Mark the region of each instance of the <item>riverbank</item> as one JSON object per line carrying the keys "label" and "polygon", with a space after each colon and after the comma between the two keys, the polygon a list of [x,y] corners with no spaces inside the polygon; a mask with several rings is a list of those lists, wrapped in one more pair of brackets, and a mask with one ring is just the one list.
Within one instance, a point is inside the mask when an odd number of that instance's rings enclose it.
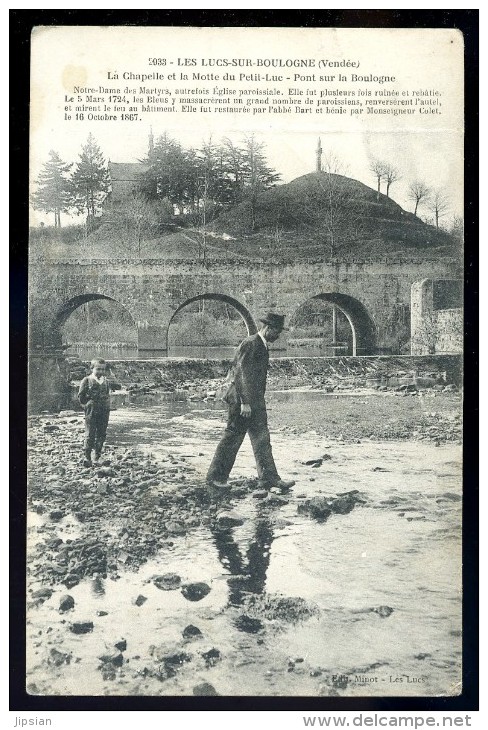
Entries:
{"label": "riverbank", "polygon": [[33,694],[92,694],[365,695],[398,694],[398,687],[384,687],[390,675],[417,677],[419,683],[402,687],[402,695],[457,694],[460,675],[460,395],[433,391],[431,395],[355,395],[269,393],[269,416],[274,453],[282,475],[298,482],[288,495],[262,493],[257,486],[251,449],[246,441],[238,457],[229,490],[217,491],[206,488],[203,478],[223,425],[224,411],[210,401],[137,404],[112,412],[104,463],[95,469],[80,468],[84,421],[78,412],[31,418],[28,544],[28,689]]}
{"label": "riverbank", "polygon": [[[455,355],[433,356],[401,356],[341,357],[327,358],[321,357],[275,358],[270,360],[268,379],[268,391],[279,390],[308,389],[340,394],[346,392],[361,391],[367,394],[373,391],[393,393],[402,395],[415,393],[426,394],[457,391],[462,379],[462,359]],[[230,364],[229,360],[169,358],[148,360],[109,360],[108,365],[113,387],[123,396],[117,399],[122,403],[137,402],[142,396],[150,394],[163,398],[169,394],[185,399],[205,400],[217,397],[224,384]],[[78,408],[77,395],[80,380],[89,372],[89,362],[74,357],[68,359],[70,387],[68,401],[69,407]]]}

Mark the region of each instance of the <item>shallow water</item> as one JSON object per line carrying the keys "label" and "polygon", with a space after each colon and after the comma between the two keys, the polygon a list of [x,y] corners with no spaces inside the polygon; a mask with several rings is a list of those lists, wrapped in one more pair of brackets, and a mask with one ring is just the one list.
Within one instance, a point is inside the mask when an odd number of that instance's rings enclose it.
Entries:
{"label": "shallow water", "polygon": [[[232,359],[238,342],[235,346],[172,346],[167,350],[138,350],[136,346],[118,346],[108,347],[104,345],[97,346],[89,345],[71,345],[66,354],[70,356],[78,355],[82,360],[90,360],[95,356],[110,360],[142,360],[159,359],[167,357],[174,358],[191,358],[217,360]],[[338,354],[345,354],[332,347],[288,347],[281,349],[270,349],[270,357],[332,357]]]}
{"label": "shallow water", "polygon": [[[283,477],[297,479],[288,504],[267,510],[249,495],[234,501],[233,508],[246,519],[242,526],[219,532],[204,525],[187,535],[173,538],[173,546],[156,555],[135,573],[121,573],[120,580],[87,579],[68,591],[62,585],[45,604],[30,610],[27,631],[29,682],[31,691],[42,694],[99,694],[186,695],[200,682],[210,682],[221,695],[447,695],[461,692],[461,505],[460,446],[435,446],[426,442],[379,442],[346,443],[326,440],[313,433],[295,435],[272,433],[273,451]],[[139,446],[161,459],[182,454],[196,470],[196,478],[203,478],[223,426],[223,414],[218,405],[169,403],[149,406],[134,406],[112,413],[109,440],[113,443]],[[258,633],[247,633],[237,621],[246,595],[264,593],[305,598],[321,610],[318,615],[296,623],[262,618]],[[324,524],[296,512],[301,497],[339,494],[358,489],[367,501],[346,515],[334,514]],[[179,591],[161,591],[149,580],[154,574],[176,572],[184,581],[205,581],[212,589],[199,603],[189,603]],[[183,651],[193,656],[174,676],[162,681],[144,674],[155,665],[149,646],[163,647],[166,653]],[[127,640],[126,661],[114,679],[103,678],[98,658],[123,636]],[[237,458],[232,477],[255,477],[252,453],[247,438]],[[47,666],[46,658],[51,646],[74,655],[70,665]],[[94,620],[94,632],[76,636],[67,630],[68,621]],[[75,600],[75,609],[65,616],[58,614],[59,596],[68,592]],[[199,626],[204,638],[184,644],[181,634],[187,624]],[[57,529],[63,537],[76,536],[79,525],[69,515]],[[201,653],[216,647],[222,655],[214,666],[207,667]],[[302,463],[325,454],[331,457],[317,469]],[[34,541],[41,516],[29,519],[29,538]],[[382,606],[394,609],[387,617],[371,610]],[[141,607],[132,603],[140,593],[148,599]],[[301,407],[314,407],[307,396]],[[97,610],[107,611],[107,616],[97,616]]]}

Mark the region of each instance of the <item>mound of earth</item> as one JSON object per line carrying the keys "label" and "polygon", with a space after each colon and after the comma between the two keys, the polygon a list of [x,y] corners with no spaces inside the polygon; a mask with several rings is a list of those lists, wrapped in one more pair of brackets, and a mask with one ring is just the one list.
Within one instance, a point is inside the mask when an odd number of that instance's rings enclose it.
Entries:
{"label": "mound of earth", "polygon": [[310,173],[283,185],[267,190],[257,197],[254,207],[254,229],[252,225],[251,201],[245,201],[222,214],[213,225],[214,230],[238,238],[245,236],[253,241],[262,254],[279,250],[280,255],[292,254],[296,258],[306,258],[330,251],[331,243],[338,255],[354,252],[366,255],[386,255],[415,250],[446,255],[455,245],[450,235],[425,223],[413,214],[404,210],[390,198],[356,180],[336,174]]}

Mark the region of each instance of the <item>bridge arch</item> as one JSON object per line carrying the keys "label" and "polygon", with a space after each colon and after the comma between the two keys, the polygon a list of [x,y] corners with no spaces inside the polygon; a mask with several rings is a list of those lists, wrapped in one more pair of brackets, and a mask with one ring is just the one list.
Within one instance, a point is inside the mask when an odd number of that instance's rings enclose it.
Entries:
{"label": "bridge arch", "polygon": [[104,300],[113,302],[123,308],[130,317],[135,328],[137,328],[137,324],[130,310],[121,302],[113,297],[97,292],[93,292],[73,296],[61,304],[56,311],[52,320],[51,329],[52,337],[57,345],[62,342],[62,328],[72,314],[81,306],[91,301]]}
{"label": "bridge arch", "polygon": [[188,305],[198,301],[206,300],[223,302],[234,308],[239,314],[244,322],[249,336],[257,332],[257,327],[251,314],[247,308],[240,302],[236,299],[228,295],[216,293],[203,293],[189,298],[179,305],[170,318],[166,331],[166,349],[169,349],[169,331],[172,323],[177,314]]}
{"label": "bridge arch", "polygon": [[290,319],[290,323],[296,315],[300,308],[314,300],[318,300],[335,305],[344,315],[348,321],[352,332],[352,355],[371,355],[376,353],[377,347],[376,343],[377,339],[376,328],[374,323],[366,308],[360,301],[349,295],[336,292],[330,292],[326,293],[320,293],[308,299],[297,308]]}

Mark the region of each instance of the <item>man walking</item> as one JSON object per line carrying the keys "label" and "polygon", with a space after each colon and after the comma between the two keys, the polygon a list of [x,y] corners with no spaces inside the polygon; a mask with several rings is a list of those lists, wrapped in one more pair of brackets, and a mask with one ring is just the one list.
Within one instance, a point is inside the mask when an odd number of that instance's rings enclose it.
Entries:
{"label": "man walking", "polygon": [[268,343],[276,341],[284,328],[284,315],[269,313],[261,321],[263,325],[257,334],[248,337],[238,346],[228,378],[229,385],[224,399],[228,405],[228,418],[226,428],[211,464],[207,476],[207,483],[219,487],[225,486],[246,433],[249,434],[256,462],[260,486],[266,489],[276,487],[284,491],[294,485],[294,481],[283,481],[278,474],[272,454],[267,418],[265,399],[266,380],[269,358]]}

